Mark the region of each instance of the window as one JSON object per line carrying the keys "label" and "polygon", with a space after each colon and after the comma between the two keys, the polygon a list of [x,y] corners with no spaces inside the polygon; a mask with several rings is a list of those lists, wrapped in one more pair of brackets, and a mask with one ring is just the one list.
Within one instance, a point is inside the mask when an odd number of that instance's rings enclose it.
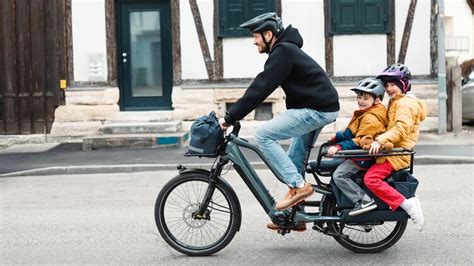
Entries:
{"label": "window", "polygon": [[238,26],[252,18],[264,13],[269,12],[275,12],[275,0],[221,0],[219,3],[219,30],[220,28],[219,36],[224,37],[230,37],[249,36],[249,31],[246,29],[242,29]]}
{"label": "window", "polygon": [[388,7],[388,0],[331,0],[331,34],[361,34],[386,33],[390,31],[390,25]]}

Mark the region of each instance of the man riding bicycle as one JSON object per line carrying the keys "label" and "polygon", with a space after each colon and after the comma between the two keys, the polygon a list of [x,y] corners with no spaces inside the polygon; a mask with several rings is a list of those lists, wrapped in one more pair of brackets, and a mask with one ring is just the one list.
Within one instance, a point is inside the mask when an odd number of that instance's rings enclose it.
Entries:
{"label": "man riding bicycle", "polygon": [[[268,53],[268,58],[265,63],[263,72],[259,73],[240,99],[228,109],[225,117],[219,120],[221,128],[225,129],[237,121],[242,119],[259,105],[276,89],[280,86],[285,93],[287,110],[257,128],[255,138],[260,148],[268,159],[283,176],[290,190],[282,201],[277,202],[275,208],[279,210],[285,210],[309,197],[314,192],[310,183],[303,180],[305,152],[309,145],[313,145],[322,128],[326,125],[335,121],[339,110],[338,93],[320,65],[302,50],[303,40],[297,29],[290,25],[284,28],[281,19],[274,13],[265,13],[244,23],[240,27],[249,29],[253,34],[254,43],[260,53]],[[293,138],[287,154],[277,141]],[[313,130],[317,134],[310,140],[310,134]]]}

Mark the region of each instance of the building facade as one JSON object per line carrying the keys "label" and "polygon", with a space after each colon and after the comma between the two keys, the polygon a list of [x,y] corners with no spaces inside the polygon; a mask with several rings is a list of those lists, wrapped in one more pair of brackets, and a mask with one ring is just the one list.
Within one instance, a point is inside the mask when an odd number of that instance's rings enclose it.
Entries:
{"label": "building facade", "polygon": [[[241,96],[254,77],[261,71],[267,56],[257,52],[249,33],[239,29],[238,25],[248,19],[265,12],[276,12],[282,17],[284,24],[298,28],[304,39],[303,50],[315,59],[328,72],[340,94],[342,107],[340,119],[326,130],[333,131],[346,126],[356,105],[349,88],[362,78],[376,75],[388,64],[402,60],[411,70],[414,76],[414,92],[427,101],[430,107],[429,119],[422,130],[437,130],[437,54],[436,31],[437,8],[435,0],[333,0],[304,1],[300,0],[247,0],[243,1],[221,0],[64,0],[64,39],[66,72],[59,80],[66,80],[65,101],[56,108],[51,134],[59,136],[83,136],[95,134],[102,125],[122,114],[156,112],[163,112],[180,121],[190,121],[213,110],[222,113]],[[447,56],[454,56],[460,61],[473,57],[474,45],[472,41],[474,29],[471,0],[446,1],[446,16]],[[279,88],[264,103],[247,117],[249,122],[268,119],[285,110],[284,93]],[[185,122],[184,128],[190,125]]]}

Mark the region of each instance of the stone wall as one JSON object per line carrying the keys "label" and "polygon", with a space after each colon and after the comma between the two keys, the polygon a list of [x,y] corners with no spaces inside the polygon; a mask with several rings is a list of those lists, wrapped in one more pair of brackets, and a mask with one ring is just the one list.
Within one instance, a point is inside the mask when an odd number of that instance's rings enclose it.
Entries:
{"label": "stone wall", "polygon": [[95,135],[98,134],[99,127],[106,121],[113,118],[120,110],[118,103],[119,99],[119,89],[116,87],[108,87],[104,88],[83,88],[75,90],[66,90],[66,105],[60,106],[55,110],[55,119],[51,131],[51,137],[56,139],[60,142],[68,139],[77,139],[83,136]]}
{"label": "stone wall", "polygon": [[[226,103],[234,103],[242,96],[245,91],[246,87],[234,88],[221,88],[185,87],[174,87],[172,95],[173,106],[174,110],[173,115],[175,119],[188,121],[193,120],[203,115],[209,114],[210,111],[214,111],[221,116],[226,112]],[[282,90],[278,89],[263,102],[272,104],[272,110],[274,116],[286,110],[284,102],[284,94]],[[255,111],[253,111],[243,119],[245,120],[253,120],[255,115]]]}
{"label": "stone wall", "polygon": [[[246,86],[227,88],[229,87],[201,87],[173,87],[173,96],[174,118],[186,121],[191,121],[200,116],[207,114],[211,111],[215,111],[222,116],[226,110],[226,103],[233,103],[239,99],[245,91]],[[432,132],[437,131],[438,125],[438,101],[437,97],[438,89],[437,84],[432,82],[420,82],[412,85],[412,92],[419,98],[424,100],[428,108],[428,112],[426,120],[422,122],[420,130],[426,132]],[[323,133],[331,133],[345,128],[349,122],[354,111],[357,107],[355,94],[349,89],[353,88],[353,84],[335,84],[339,94],[341,109],[337,121],[327,126],[323,129]],[[286,110],[284,99],[284,92],[280,89],[278,89],[267,98],[265,102],[272,103],[272,110],[274,116]],[[252,129],[262,123],[261,121],[254,121],[254,112],[252,112],[243,119]],[[242,130],[246,130],[249,135],[252,135],[252,130],[247,130],[244,124]],[[388,97],[386,96],[383,102],[387,107],[388,101]],[[189,127],[191,123],[183,123],[185,128]]]}

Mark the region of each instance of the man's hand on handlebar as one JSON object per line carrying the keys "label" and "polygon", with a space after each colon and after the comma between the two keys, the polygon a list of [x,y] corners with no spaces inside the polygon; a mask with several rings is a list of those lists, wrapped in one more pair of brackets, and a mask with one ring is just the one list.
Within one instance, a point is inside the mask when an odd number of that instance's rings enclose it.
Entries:
{"label": "man's hand on handlebar", "polygon": [[225,131],[226,130],[231,126],[230,124],[226,122],[224,118],[220,118],[219,120],[219,124],[221,128],[221,129]]}

